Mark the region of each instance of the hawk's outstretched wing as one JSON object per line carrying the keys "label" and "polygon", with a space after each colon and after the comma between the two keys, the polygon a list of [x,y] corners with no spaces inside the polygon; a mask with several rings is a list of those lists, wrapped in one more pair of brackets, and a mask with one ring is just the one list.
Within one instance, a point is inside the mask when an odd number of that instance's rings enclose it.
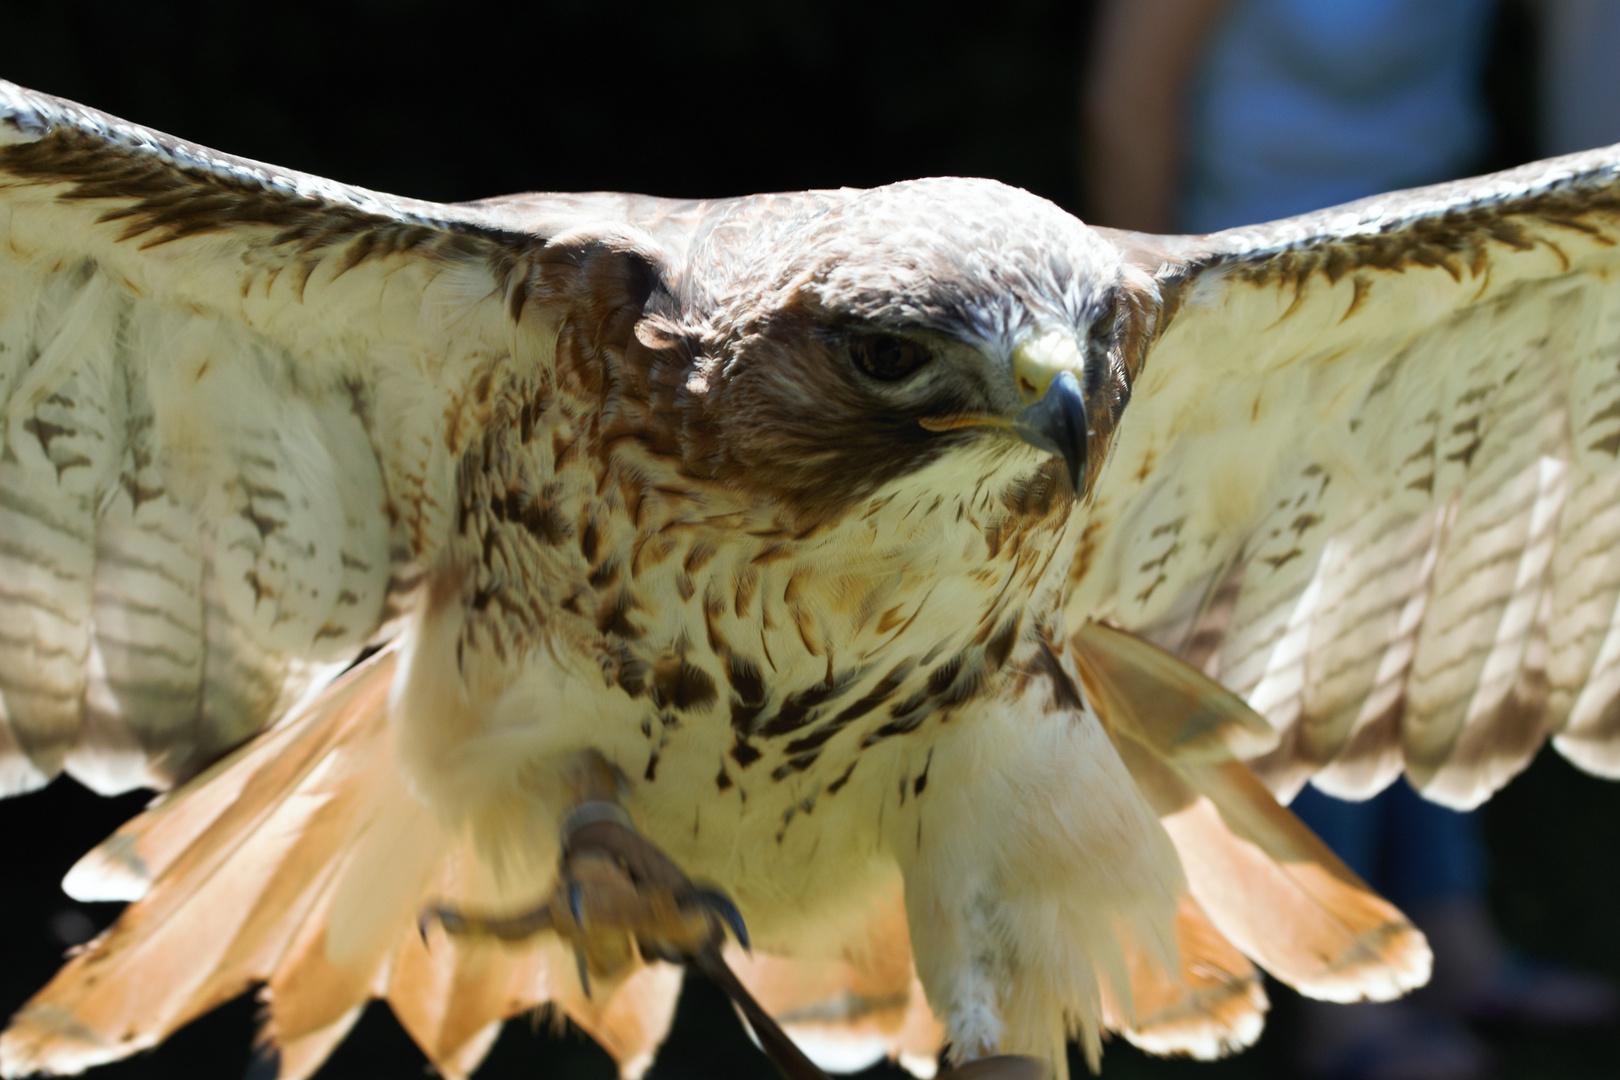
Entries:
{"label": "hawk's outstretched wing", "polygon": [[1113,454],[1098,485],[1069,605],[1070,617],[1106,617],[1181,654],[1247,697],[1282,733],[1281,745],[1258,763],[1276,790],[1288,797],[1310,778],[1332,793],[1365,797],[1404,771],[1427,796],[1459,808],[1477,804],[1524,766],[1548,735],[1577,764],[1608,775],[1620,773],[1620,286],[1620,147],[1540,163],[1497,175],[1369,199],[1302,217],[1198,238],[1112,234],[1140,270],[1122,327],[1140,369]]}
{"label": "hawk's outstretched wing", "polygon": [[[209,151],[68,103],[0,82],[0,796],[39,785],[64,768],[102,792],[182,778],[283,713],[325,663],[344,663],[383,631],[453,510],[453,464],[473,437],[492,369],[556,337],[517,333],[520,319],[542,317],[547,294],[565,294],[598,255],[635,247],[635,231],[599,225],[628,211],[628,197],[568,197],[450,207],[385,196]],[[624,291],[598,272],[595,307],[573,315],[578,324]]]}
{"label": "hawk's outstretched wing", "polygon": [[[1430,957],[1420,935],[1321,846],[1225,752],[1271,736],[1237,701],[1123,633],[1081,626],[1073,664],[1051,648],[1087,434],[1100,450],[1115,397],[1115,252],[1050,204],[986,181],[950,180],[691,204],[613,195],[525,196],[456,208],[397,200],[225,157],[0,83],[0,795],[67,768],[103,790],[185,776],[262,726],[284,720],[128,825],[69,874],[76,897],[136,899],[113,929],[75,957],[0,1036],[0,1075],[74,1071],[131,1054],[256,983],[269,988],[265,1041],[282,1076],[309,1076],[375,996],[383,997],[443,1074],[465,1075],[491,1046],[503,1018],[549,1000],[601,1038],[629,1076],[646,1065],[670,1020],[678,978],[651,967],[593,998],[556,934],[509,952],[467,938],[428,950],[417,920],[426,908],[464,929],[563,887],[572,927],[584,931],[571,845],[610,803],[568,778],[578,769],[625,777],[623,817],[725,891],[808,962],[776,1000],[802,1020],[866,982],[882,1006],[832,1017],[844,1035],[878,1024],[885,1049],[1037,1052],[1061,1076],[1065,1034],[1079,1033],[1094,1064],[1105,1025],[1157,1050],[1214,1055],[1254,1039],[1265,1003],[1251,959],[1312,995],[1386,998],[1424,980]],[[1404,450],[1356,451],[1390,389],[1437,381],[1355,349],[1380,305],[1408,315],[1413,339],[1438,320],[1509,324],[1518,294],[1541,297],[1535,318],[1589,347],[1557,314],[1593,296],[1585,222],[1549,204],[1559,248],[1499,212],[1444,252],[1407,239],[1300,247],[1177,244],[1156,286],[1139,273],[1125,291],[1128,362],[1162,329],[1093,513],[1076,603],[1169,641],[1178,622],[1213,624],[1234,595],[1226,657],[1237,664],[1251,608],[1278,610],[1310,544],[1359,513],[1342,492],[1434,522],[1433,492],[1462,491],[1445,523],[1469,522],[1471,486],[1436,468],[1420,494],[1381,499]],[[903,879],[911,952],[866,957],[854,906]],[[1540,432],[1526,378],[1493,377],[1475,432]],[[309,676],[383,636],[428,577],[409,637],[291,709]],[[1301,552],[1257,545],[1239,582],[1242,541],[1295,482],[1279,534]],[[1580,488],[1540,449],[1529,456],[1532,509]],[[629,956],[636,923],[604,921],[603,939]],[[1279,457],[1303,443],[1308,461],[1268,465],[1243,417]],[[944,1025],[894,1006],[917,985]],[[1467,478],[1506,457],[1475,448],[1461,457]],[[1266,425],[1285,397],[1313,423]],[[1482,505],[1524,483],[1505,465]],[[664,929],[640,955],[679,955]],[[1387,274],[1417,258],[1439,269]]]}

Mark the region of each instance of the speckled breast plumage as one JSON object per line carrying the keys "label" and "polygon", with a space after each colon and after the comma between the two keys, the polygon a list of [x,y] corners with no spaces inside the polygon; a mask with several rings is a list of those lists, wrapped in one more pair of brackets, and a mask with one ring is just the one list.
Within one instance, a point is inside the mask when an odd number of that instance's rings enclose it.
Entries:
{"label": "speckled breast plumage", "polygon": [[[487,420],[462,457],[454,537],[443,559],[462,572],[464,617],[457,657],[493,655],[515,674],[539,657],[594,687],[597,717],[538,715],[534,724],[629,724],[639,737],[603,731],[603,741],[634,786],[655,786],[678,756],[686,801],[769,806],[778,844],[797,820],[850,785],[869,750],[902,742],[903,776],[881,787],[900,803],[925,792],[931,730],[950,723],[954,706],[978,695],[990,676],[1009,665],[1046,677],[1044,640],[1058,636],[1056,586],[1063,580],[1064,537],[1073,497],[1058,462],[1011,444],[939,463],[860,499],[841,515],[803,527],[787,509],[714,481],[694,479],[647,441],[598,424],[603,382],[577,376],[553,380],[491,374],[483,407]],[[700,756],[709,760],[700,784],[685,776]],[[1046,604],[1030,603],[1044,587]]]}

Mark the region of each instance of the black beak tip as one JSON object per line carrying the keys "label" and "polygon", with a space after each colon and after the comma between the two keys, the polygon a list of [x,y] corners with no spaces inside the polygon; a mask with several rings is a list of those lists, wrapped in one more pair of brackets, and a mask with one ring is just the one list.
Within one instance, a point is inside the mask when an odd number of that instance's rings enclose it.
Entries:
{"label": "black beak tip", "polygon": [[1019,415],[1014,427],[1023,440],[1030,445],[1061,457],[1065,463],[1074,492],[1078,495],[1084,490],[1087,468],[1088,425],[1083,396],[1078,380],[1072,372],[1064,372],[1055,377],[1040,399],[1026,407]]}

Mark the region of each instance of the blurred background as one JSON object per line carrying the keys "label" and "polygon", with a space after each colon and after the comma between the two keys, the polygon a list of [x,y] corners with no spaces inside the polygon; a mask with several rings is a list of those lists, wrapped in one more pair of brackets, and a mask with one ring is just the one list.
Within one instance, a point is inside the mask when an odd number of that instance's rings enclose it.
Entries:
{"label": "blurred background", "polygon": [[[630,190],[689,197],[883,182],[939,174],[990,176],[1034,191],[1098,224],[1177,230],[1196,217],[1192,191],[1217,167],[1205,155],[1221,70],[1250,71],[1230,28],[1242,20],[1274,27],[1274,0],[1139,0],[1147,30],[1119,23],[1121,6],[1094,0],[1003,0],[997,5],[856,0],[700,0],[652,5],[536,0],[519,8],[437,0],[353,0],[318,4],[180,0],[0,0],[0,76],[216,148],[369,187],[444,202],[528,190]],[[1578,773],[1549,752],[1479,814],[1485,845],[1482,900],[1497,934],[1512,953],[1620,979],[1620,788]],[[1620,8],[1609,0],[1447,3],[1464,34],[1443,37],[1460,58],[1450,85],[1467,128],[1437,168],[1472,174],[1615,138],[1578,107],[1599,98],[1606,68],[1578,62],[1603,42],[1587,9]],[[143,805],[144,795],[102,801],[67,781],[1,804],[0,1015],[10,1015],[54,970],[63,952],[112,921],[117,905],[74,904],[57,887],[71,862]],[[1471,1025],[1497,1077],[1578,1080],[1616,1075],[1615,1029],[1601,1024],[1572,1032],[1500,1017]],[[717,993],[693,979],[653,1079],[774,1077]],[[114,1078],[251,1076],[255,1005],[250,996],[194,1024],[160,1050],[95,1074]],[[1257,1078],[1295,1076],[1311,1010],[1274,985],[1272,1022],[1257,1048],[1216,1065],[1149,1060],[1116,1039],[1104,1058],[1105,1077]],[[611,1077],[609,1060],[580,1036],[519,1019],[509,1024],[479,1076]],[[383,1006],[375,1006],[321,1074],[327,1077],[417,1077],[427,1066]],[[1398,35],[1426,0],[1332,0],[1314,7],[1377,14]],[[1357,43],[1343,28],[1325,36],[1326,54],[1298,59],[1305,83],[1333,67],[1335,42]],[[1402,77],[1398,69],[1352,91],[1373,98]],[[1325,161],[1325,149],[1303,154],[1305,172]],[[900,1077],[884,1066],[862,1075]]]}

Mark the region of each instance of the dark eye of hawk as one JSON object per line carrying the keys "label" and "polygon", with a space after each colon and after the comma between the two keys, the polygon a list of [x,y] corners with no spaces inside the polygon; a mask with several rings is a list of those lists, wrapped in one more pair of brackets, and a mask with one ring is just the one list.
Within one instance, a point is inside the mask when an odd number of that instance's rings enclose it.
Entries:
{"label": "dark eye of hawk", "polygon": [[889,335],[871,334],[850,338],[848,345],[849,353],[857,366],[867,375],[880,381],[893,382],[907,377],[933,359],[933,354],[927,347],[909,339]]}

